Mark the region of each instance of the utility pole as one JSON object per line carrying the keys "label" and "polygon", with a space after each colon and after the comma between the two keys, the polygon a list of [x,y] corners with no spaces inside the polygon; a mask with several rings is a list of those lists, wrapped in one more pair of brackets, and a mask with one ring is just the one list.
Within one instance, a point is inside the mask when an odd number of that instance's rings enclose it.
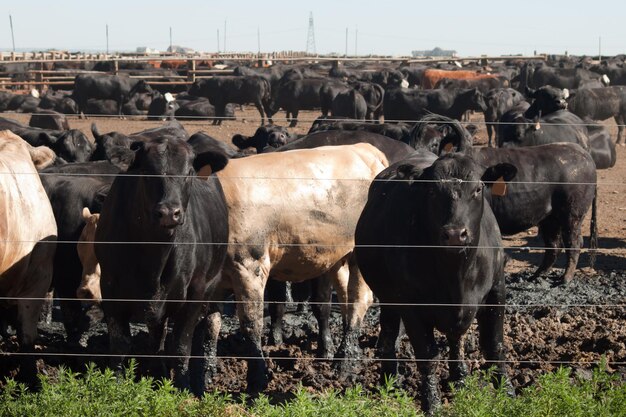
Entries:
{"label": "utility pole", "polygon": [[260,26],[258,26],[257,29],[258,52],[259,56],[261,52],[260,33]]}
{"label": "utility pole", "polygon": [[172,35],[172,29],[173,28],[169,27],[169,37],[170,43],[169,41],[170,47],[170,53],[173,53],[174,51],[173,52]]}
{"label": "utility pole", "polygon": [[12,40],[13,53],[14,51],[15,53],[15,47],[14,32],[12,20],[12,16],[10,15],[9,14],[10,25]]}
{"label": "utility pole", "polygon": [[355,28],[355,42],[354,53],[355,57],[359,54],[357,53],[358,39],[358,28],[359,27]]}
{"label": "utility pole", "polygon": [[108,24],[106,24],[106,55],[110,54],[109,53],[109,31]]}
{"label": "utility pole", "polygon": [[349,56],[348,55],[348,29],[346,26],[345,39],[345,57]]}
{"label": "utility pole", "polygon": [[601,35],[599,38],[599,50],[598,59],[600,63],[602,59],[601,56],[602,56],[601,51]]}
{"label": "utility pole", "polygon": [[217,51],[219,54],[220,50],[220,38],[219,29],[217,29]]}
{"label": "utility pole", "polygon": [[223,43],[223,51],[225,54],[227,50],[226,43],[226,35],[227,21],[225,18],[224,26]]}

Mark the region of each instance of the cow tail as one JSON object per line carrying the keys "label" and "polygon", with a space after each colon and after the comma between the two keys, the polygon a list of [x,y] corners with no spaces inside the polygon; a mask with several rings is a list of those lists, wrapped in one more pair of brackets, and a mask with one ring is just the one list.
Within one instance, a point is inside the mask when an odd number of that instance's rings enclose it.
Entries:
{"label": "cow tail", "polygon": [[265,89],[265,93],[263,99],[263,101],[268,102],[271,98],[271,86],[270,82],[266,78],[262,77],[261,78],[265,84],[266,88]]}
{"label": "cow tail", "polygon": [[371,110],[373,114],[374,114],[381,109],[382,109],[385,92],[384,88],[378,84],[374,83],[373,86],[378,91],[380,95],[380,99],[378,103]]}
{"label": "cow tail", "polygon": [[598,236],[597,213],[597,184],[594,191],[594,197],[592,203],[592,211],[590,225],[590,251],[589,264],[590,268],[594,269],[597,254],[598,242]]}

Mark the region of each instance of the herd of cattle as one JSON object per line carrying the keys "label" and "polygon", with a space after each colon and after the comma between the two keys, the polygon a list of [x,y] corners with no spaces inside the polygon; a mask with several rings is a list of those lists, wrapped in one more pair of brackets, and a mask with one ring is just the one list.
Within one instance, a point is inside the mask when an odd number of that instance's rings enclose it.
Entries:
{"label": "herd of cattle", "polygon": [[[77,344],[87,322],[80,299],[100,302],[107,323],[113,366],[118,370],[131,351],[130,320],[145,321],[150,335],[149,353],[165,353],[171,359],[154,363],[154,375],[173,375],[175,385],[201,395],[214,375],[222,300],[234,293],[248,360],[247,389],[260,392],[267,386],[268,376],[262,348],[264,300],[286,301],[286,282],[312,283],[311,305],[320,324],[318,355],[331,358],[334,350],[328,322],[333,288],[342,306],[345,334],[335,354],[341,376],[349,376],[359,364],[358,338],[364,314],[375,297],[381,302],[379,352],[385,376],[397,372],[395,345],[402,321],[420,363],[423,408],[430,411],[439,401],[434,328],[445,334],[449,342],[452,380],[465,376],[460,340],[476,316],[484,355],[504,375],[503,327],[505,298],[503,236],[538,227],[547,249],[535,277],[550,271],[562,246],[569,258],[562,278],[565,283],[574,277],[582,244],[582,221],[591,207],[591,246],[597,244],[596,171],[615,165],[615,144],[599,121],[612,117],[622,126],[626,112],[626,87],[604,85],[626,81],[618,58],[592,67],[586,61],[513,65],[490,68],[491,74],[429,67],[351,71],[334,65],[327,78],[304,66],[266,70],[238,67],[234,75],[199,80],[178,96],[153,90],[145,81],[110,75],[77,75],[72,93],[50,92],[40,98],[0,92],[0,108],[35,112],[28,126],[0,117],[0,289],[0,329],[6,338],[9,324],[17,330],[20,352],[33,353],[42,303],[49,288],[58,296],[69,346]],[[232,147],[200,131],[191,136],[176,119],[161,126],[128,135],[117,132],[101,133],[93,122],[91,138],[68,126],[61,113],[98,113],[105,108],[118,115],[135,108],[147,116],[175,119],[192,115],[217,118],[216,123],[234,115],[234,104],[253,103],[263,120],[253,137],[234,135]],[[294,126],[301,109],[322,109],[308,134],[298,138],[281,126],[263,124],[283,108]],[[488,123],[495,123],[495,147],[472,147],[475,129],[459,121],[468,110],[483,112]],[[32,383],[37,372],[33,355],[20,356],[20,378]],[[270,341],[281,341],[280,308],[274,308]],[[174,335],[165,341],[169,327]]]}

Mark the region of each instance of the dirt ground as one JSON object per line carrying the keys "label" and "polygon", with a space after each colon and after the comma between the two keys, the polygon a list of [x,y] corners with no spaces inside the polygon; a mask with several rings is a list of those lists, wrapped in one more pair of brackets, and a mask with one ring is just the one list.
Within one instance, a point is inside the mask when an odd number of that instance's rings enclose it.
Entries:
{"label": "dirt ground", "polygon": [[[598,362],[603,355],[612,363],[609,367],[626,375],[626,257],[626,148],[618,146],[617,165],[613,168],[598,172],[598,191],[599,253],[594,271],[589,268],[589,256],[583,252],[574,282],[566,286],[559,284],[558,277],[564,264],[564,257],[560,257],[555,271],[548,276],[531,282],[529,278],[541,259],[542,252],[524,250],[519,248],[543,246],[543,242],[536,235],[536,229],[503,239],[511,259],[507,266],[507,313],[505,321],[505,339],[509,373],[515,387],[520,388],[532,383],[541,371],[553,370],[559,362],[573,367],[580,376],[589,377],[589,363]],[[314,391],[332,387],[341,388],[347,386],[339,381],[329,362],[314,359],[316,324],[311,312],[292,309],[283,326],[287,336],[283,345],[265,348],[273,376],[267,394],[277,399],[284,398],[300,383]],[[246,364],[235,357],[243,355],[235,317],[225,317],[218,351],[220,372],[212,388],[236,394],[244,390]],[[237,114],[243,120],[227,121],[221,126],[213,126],[207,121],[182,122],[190,134],[200,130],[228,143],[235,132],[251,136],[259,125],[257,110],[249,107]],[[355,380],[367,387],[377,384],[379,364],[375,359],[378,308],[370,308],[360,344],[364,351],[362,369]],[[157,126],[163,122],[95,118],[87,120],[71,118],[70,125],[85,131],[90,138],[89,126],[94,121],[101,132],[116,131],[130,133]],[[97,354],[106,353],[108,348],[105,325],[95,322],[92,329],[85,339],[86,345],[79,353],[91,355],[87,358],[103,365],[107,362]],[[68,352],[63,343],[64,332],[60,323],[40,324],[40,347],[41,353]],[[72,358],[46,357],[41,369],[53,374],[60,363],[81,370],[86,359],[78,357]],[[468,332],[465,342],[465,350],[472,370],[483,364],[478,348],[477,333]],[[403,387],[415,394],[419,388],[419,377],[414,363],[407,361],[403,366]],[[296,133],[305,133],[318,112],[301,112],[299,127],[290,130]],[[476,144],[485,145],[487,137],[480,114],[471,118],[479,127]],[[337,309],[332,317],[336,346],[341,335],[341,320]],[[401,342],[401,358],[411,358],[407,341]],[[583,226],[586,248],[589,234],[589,214]],[[28,115],[2,114],[24,122],[28,121]],[[606,121],[614,139],[616,130],[614,121]],[[137,326],[135,338],[145,340],[145,334]],[[447,367],[442,362],[439,372],[445,380]],[[13,350],[13,344],[5,341],[2,350]],[[286,125],[285,120],[275,119],[277,124]]]}

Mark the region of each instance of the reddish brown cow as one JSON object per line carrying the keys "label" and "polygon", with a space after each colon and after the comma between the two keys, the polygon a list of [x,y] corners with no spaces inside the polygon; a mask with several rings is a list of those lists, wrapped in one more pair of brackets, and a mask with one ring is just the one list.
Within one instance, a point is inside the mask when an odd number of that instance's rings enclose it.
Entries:
{"label": "reddish brown cow", "polygon": [[422,82],[422,87],[425,89],[433,89],[439,81],[445,78],[450,79],[471,79],[492,78],[496,78],[496,76],[491,74],[482,74],[476,71],[472,71],[462,70],[454,71],[434,69],[428,69],[424,71]]}

